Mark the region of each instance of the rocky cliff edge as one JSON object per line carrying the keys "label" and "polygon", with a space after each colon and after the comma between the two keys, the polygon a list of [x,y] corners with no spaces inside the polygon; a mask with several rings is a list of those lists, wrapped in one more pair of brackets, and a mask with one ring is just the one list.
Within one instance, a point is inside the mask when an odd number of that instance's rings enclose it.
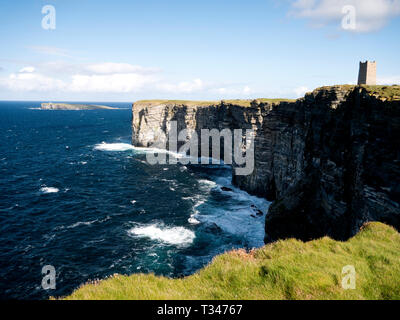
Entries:
{"label": "rocky cliff edge", "polygon": [[198,132],[202,129],[253,129],[255,133],[255,167],[253,173],[247,176],[233,176],[234,183],[247,192],[261,196],[273,201],[266,218],[266,243],[283,238],[313,239],[327,235],[335,239],[344,240],[354,235],[366,221],[381,221],[400,229],[400,86],[361,87],[357,86],[332,86],[319,88],[295,101],[286,101],[262,99],[252,100],[232,100],[216,102],[178,101],[161,100],[141,101],[133,104],[132,143],[139,146],[149,146],[158,138],[168,133],[170,121],[178,121],[178,130],[185,129]]}

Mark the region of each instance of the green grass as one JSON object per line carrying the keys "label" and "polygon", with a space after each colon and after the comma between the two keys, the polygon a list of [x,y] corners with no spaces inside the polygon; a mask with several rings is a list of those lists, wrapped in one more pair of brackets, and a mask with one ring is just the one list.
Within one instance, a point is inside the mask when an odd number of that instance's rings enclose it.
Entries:
{"label": "green grass", "polygon": [[394,101],[400,101],[400,85],[384,86],[380,85],[382,86],[364,86],[368,92],[372,95],[377,97],[378,98],[383,100]]}
{"label": "green grass", "polygon": [[260,98],[258,99],[236,99],[217,101],[198,101],[192,100],[194,101],[188,100],[141,100],[134,103],[140,105],[140,104],[153,105],[174,105],[197,106],[202,106],[204,107],[220,105],[222,101],[227,104],[230,104],[245,107],[251,107],[251,102],[256,101],[259,103],[271,103],[290,102],[294,102],[294,99],[274,99]]}
{"label": "green grass", "polygon": [[[375,96],[378,98],[391,101],[396,100],[400,100],[400,85],[385,86],[379,85],[374,86],[370,86],[362,85],[370,94]],[[203,106],[204,107],[220,105],[221,101],[209,101],[175,100],[141,100],[134,103],[136,104],[157,105],[163,104],[168,105]],[[283,99],[279,98],[275,99],[261,98],[256,99],[237,99],[223,100],[226,104],[230,104],[245,107],[250,107],[252,102],[276,104],[283,102],[295,102],[295,99]],[[316,90],[328,90],[335,87],[339,87],[343,89],[351,90],[357,87],[356,85],[337,85],[335,86],[326,86],[315,89]]]}
{"label": "green grass", "polygon": [[264,103],[277,104],[283,102],[294,102],[297,100],[293,99],[286,99],[278,98],[274,99],[264,98],[260,98],[256,99],[244,99],[224,100],[224,102],[229,104],[238,105],[246,107],[249,107],[251,104],[251,102],[255,101],[258,103]]}
{"label": "green grass", "polygon": [[[400,101],[400,85],[362,85],[359,87],[365,88],[368,93],[373,96],[382,100],[393,101]],[[339,87],[343,89],[351,90],[357,87],[356,85],[338,85],[336,86],[327,86],[318,88],[315,90],[327,90],[334,87]]]}
{"label": "green grass", "polygon": [[[215,257],[211,263],[194,275],[179,279],[171,279],[150,274],[135,274],[130,276],[116,275],[108,279],[84,285],[65,299],[207,299],[358,299],[400,299],[400,235],[394,228],[378,223],[371,223],[366,225],[358,235],[346,242],[338,242],[326,237],[321,239],[305,243],[293,239],[276,242],[250,252],[242,250],[234,251]],[[342,289],[342,268],[347,265],[353,265],[356,270],[356,290],[346,290]]]}
{"label": "green grass", "polygon": [[197,106],[208,106],[215,105],[219,103],[218,101],[205,101],[185,100],[142,100],[135,102],[135,104],[158,105],[164,104],[167,105],[167,104],[172,105],[176,105]]}

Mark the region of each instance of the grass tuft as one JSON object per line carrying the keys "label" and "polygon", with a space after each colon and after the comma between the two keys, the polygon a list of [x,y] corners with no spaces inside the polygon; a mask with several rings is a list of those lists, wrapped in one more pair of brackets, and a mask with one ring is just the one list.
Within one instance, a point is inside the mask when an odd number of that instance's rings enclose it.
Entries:
{"label": "grass tuft", "polygon": [[[291,299],[400,299],[400,234],[393,228],[380,223],[369,223],[354,237],[346,242],[338,242],[326,237],[306,243],[292,239],[276,242],[248,252],[241,249],[216,256],[210,264],[193,275],[179,279],[171,279],[150,274],[136,274],[129,276],[117,275],[102,281],[84,285],[65,299],[154,299],[158,300],[171,299],[214,299]],[[342,279],[342,268],[347,265],[353,265],[356,270],[356,290],[344,290],[341,285]]]}
{"label": "grass tuft", "polygon": [[387,101],[400,101],[400,85],[377,85],[375,86],[363,86],[370,94],[382,100]]}

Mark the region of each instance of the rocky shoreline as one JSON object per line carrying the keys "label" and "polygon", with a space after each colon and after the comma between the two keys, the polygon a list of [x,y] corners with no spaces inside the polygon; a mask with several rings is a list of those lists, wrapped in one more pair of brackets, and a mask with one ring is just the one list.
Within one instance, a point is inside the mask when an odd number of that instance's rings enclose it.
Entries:
{"label": "rocky shoreline", "polygon": [[270,102],[261,100],[254,100],[247,105],[237,101],[227,101],[204,103],[172,101],[140,101],[133,104],[132,141],[135,146],[149,146],[163,134],[168,134],[169,121],[177,121],[178,130],[186,129],[198,132],[202,129],[253,129],[255,133],[255,168],[252,174],[247,176],[233,176],[234,183],[245,191],[273,201],[266,218],[266,242],[293,237],[303,240],[315,239],[326,235],[339,240],[345,240],[357,233],[361,226],[368,221],[380,221],[400,229],[400,135],[400,101],[396,99],[381,99],[365,87],[347,86],[320,87],[297,101]]}

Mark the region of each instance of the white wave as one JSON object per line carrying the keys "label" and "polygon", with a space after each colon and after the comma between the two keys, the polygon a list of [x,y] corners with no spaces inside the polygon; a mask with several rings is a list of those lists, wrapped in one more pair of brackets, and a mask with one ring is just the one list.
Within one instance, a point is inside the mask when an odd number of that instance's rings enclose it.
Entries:
{"label": "white wave", "polygon": [[178,159],[184,158],[188,156],[185,154],[158,148],[152,147],[135,147],[134,145],[133,149],[137,151],[147,153],[147,152],[156,153],[164,153],[172,156]]}
{"label": "white wave", "polygon": [[[214,223],[225,232],[241,236],[248,246],[253,247],[259,247],[263,245],[263,240],[265,233],[265,214],[267,213],[270,203],[265,199],[253,196],[233,185],[232,180],[230,176],[223,176],[217,178],[213,181],[203,179],[199,181],[201,189],[207,188],[217,190],[230,198],[218,204],[211,202],[207,202],[208,197],[197,197],[190,200],[195,201],[192,214],[189,219],[193,218],[199,221],[203,224]],[[233,191],[222,191],[222,187],[230,188]],[[261,217],[259,210],[264,214]]]}
{"label": "white wave", "polygon": [[199,199],[193,207],[193,209],[194,209],[197,214],[198,212],[197,208],[201,205],[205,203],[205,199],[200,199],[200,201]]}
{"label": "white wave", "polygon": [[96,219],[91,221],[83,221],[77,222],[69,226],[67,226],[68,229],[73,228],[80,226],[85,225],[87,226],[97,222],[100,223],[106,222],[107,221],[112,218],[110,216],[106,216],[104,219],[100,220]]}
{"label": "white wave", "polygon": [[195,198],[193,196],[190,196],[186,197],[182,197],[183,200],[192,200]]}
{"label": "white wave", "polygon": [[188,220],[189,223],[195,225],[200,224],[200,221],[196,219],[196,215],[194,214],[192,214]]}
{"label": "white wave", "polygon": [[197,218],[199,217],[200,213],[200,212],[198,209],[198,207],[205,203],[206,199],[206,198],[198,196],[197,195],[194,199],[193,197],[187,198],[193,201],[196,201],[192,208],[192,214],[191,214],[189,219],[188,220],[189,223],[192,224],[196,225],[201,223]]}
{"label": "white wave", "polygon": [[199,179],[198,181],[199,183],[204,185],[213,186],[213,187],[217,185],[216,184],[214,181],[203,179]]}
{"label": "white wave", "polygon": [[97,220],[93,220],[93,221],[82,222],[78,222],[71,225],[66,228],[73,228],[83,225],[90,225],[96,222],[97,222]]}
{"label": "white wave", "polygon": [[133,206],[137,201],[136,200],[132,200],[131,203]]}
{"label": "white wave", "polygon": [[217,183],[213,181],[204,179],[199,179],[198,181],[200,189],[208,192],[215,188],[217,185]]}
{"label": "white wave", "polygon": [[[239,188],[232,184],[232,180],[231,176],[227,177],[219,177],[216,179],[216,183],[218,186],[220,191],[227,195],[229,195],[236,200],[247,202],[253,204],[265,213],[267,212],[270,204],[270,202],[263,198],[251,195],[245,191]],[[223,187],[227,187],[233,190],[230,192],[225,192],[220,189]]]}
{"label": "white wave", "polygon": [[94,148],[95,150],[106,151],[126,151],[135,149],[135,147],[130,144],[124,143],[107,143],[103,142],[99,144],[96,144]]}
{"label": "white wave", "polygon": [[155,224],[140,226],[134,227],[127,232],[132,235],[149,238],[152,240],[157,240],[166,243],[174,245],[190,245],[195,238],[195,234],[193,231],[186,229],[182,227],[164,227],[163,225]]}
{"label": "white wave", "polygon": [[[104,151],[123,151],[134,150],[140,153],[163,153],[167,154],[176,158],[179,164],[181,159],[189,160],[190,163],[199,164],[207,164],[212,167],[220,168],[221,167],[225,167],[230,168],[230,165],[225,165],[223,161],[219,160],[209,157],[200,157],[196,158],[186,154],[159,148],[153,147],[140,147],[134,146],[130,144],[118,142],[116,143],[109,143],[103,142],[100,144],[95,145],[94,149]],[[182,170],[186,170],[188,168],[184,165]],[[168,168],[164,168],[164,170],[168,170]]]}
{"label": "white wave", "polygon": [[147,153],[147,152],[158,153],[165,153],[173,156],[178,159],[186,156],[186,155],[175,152],[169,151],[168,150],[149,147],[137,147],[127,143],[118,142],[114,143],[109,143],[103,142],[99,144],[96,144],[94,148],[95,150],[106,151],[125,151],[134,150],[138,152],[142,152]]}
{"label": "white wave", "polygon": [[54,187],[42,187],[40,190],[41,192],[45,194],[50,193],[55,193],[59,192],[59,189]]}
{"label": "white wave", "polygon": [[137,159],[133,159],[136,161],[143,164],[148,164],[148,162],[144,160]]}

